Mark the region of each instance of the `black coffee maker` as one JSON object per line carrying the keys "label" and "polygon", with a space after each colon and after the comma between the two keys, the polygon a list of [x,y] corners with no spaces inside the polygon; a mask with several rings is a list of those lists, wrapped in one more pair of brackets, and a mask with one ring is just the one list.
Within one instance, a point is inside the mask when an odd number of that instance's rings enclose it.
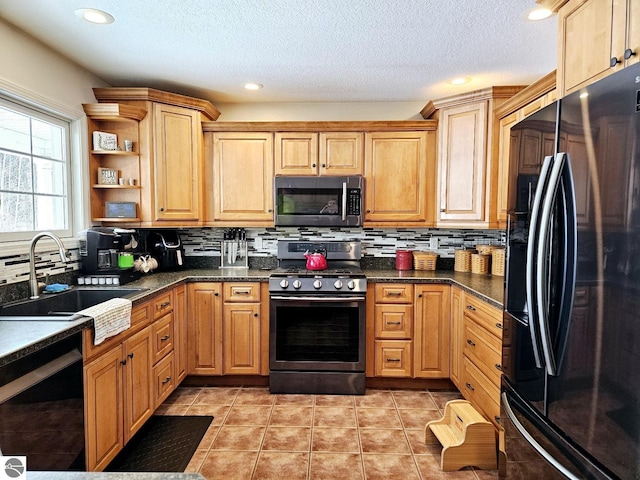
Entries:
{"label": "black coffee maker", "polygon": [[134,271],[133,264],[129,267],[119,267],[119,257],[123,254],[134,254],[137,246],[136,234],[134,230],[121,229],[108,227],[95,227],[83,231],[78,234],[81,269],[81,273],[86,276],[85,283],[89,280],[104,278],[118,279],[118,282],[107,282],[111,284],[123,284],[141,277],[139,272]]}

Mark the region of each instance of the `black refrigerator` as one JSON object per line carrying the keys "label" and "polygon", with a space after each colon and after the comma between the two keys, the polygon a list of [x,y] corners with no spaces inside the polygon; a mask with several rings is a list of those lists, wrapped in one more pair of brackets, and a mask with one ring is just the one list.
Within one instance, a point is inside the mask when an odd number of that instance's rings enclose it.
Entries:
{"label": "black refrigerator", "polygon": [[504,428],[504,454],[501,458],[500,475],[509,479],[602,478],[640,479],[640,64],[633,65],[568,96],[516,124],[511,130],[510,153],[509,222],[507,232],[507,265],[505,281],[503,363],[501,398],[501,422]]}

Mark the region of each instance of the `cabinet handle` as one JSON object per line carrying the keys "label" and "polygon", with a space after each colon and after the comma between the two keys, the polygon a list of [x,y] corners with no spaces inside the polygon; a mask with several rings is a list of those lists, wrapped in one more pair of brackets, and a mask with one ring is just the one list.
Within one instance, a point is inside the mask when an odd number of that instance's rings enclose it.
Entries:
{"label": "cabinet handle", "polygon": [[270,213],[274,210],[271,209],[268,209],[267,212]]}
{"label": "cabinet handle", "polygon": [[162,382],[162,384],[166,384],[167,383],[171,380],[171,376],[167,376]]}
{"label": "cabinet handle", "polygon": [[443,213],[447,210],[445,208],[441,208],[440,211],[441,212]]}
{"label": "cabinet handle", "polygon": [[166,335],[162,337],[161,336],[161,341],[165,341],[169,339],[170,337],[170,335]]}
{"label": "cabinet handle", "polygon": [[419,295],[418,293],[418,298],[422,298],[423,296],[424,295],[420,293]]}
{"label": "cabinet handle", "polygon": [[214,292],[214,296],[219,296],[219,293],[218,292]]}
{"label": "cabinet handle", "polygon": [[637,53],[630,49],[626,49],[624,53],[624,58],[627,60],[631,58],[631,57],[637,55],[635,54]]}
{"label": "cabinet handle", "polygon": [[618,58],[614,56],[615,57],[611,57],[610,62],[610,67],[612,68],[616,66],[617,64],[622,63]]}
{"label": "cabinet handle", "polygon": [[496,422],[496,423],[500,423],[501,419],[500,416],[494,416],[494,418]]}
{"label": "cabinet handle", "polygon": [[386,321],[387,325],[400,325],[401,323],[400,321],[394,322]]}
{"label": "cabinet handle", "polygon": [[467,307],[466,308],[471,311],[476,311],[476,308],[471,305],[467,305]]}
{"label": "cabinet handle", "polygon": [[389,362],[400,362],[401,360],[402,359],[387,358],[386,361]]}
{"label": "cabinet handle", "polygon": [[240,295],[249,295],[251,292],[251,290],[237,290],[233,292],[235,293],[233,294]]}
{"label": "cabinet handle", "polygon": [[402,296],[402,292],[388,292],[387,291],[386,296],[393,297],[398,297]]}
{"label": "cabinet handle", "polygon": [[121,365],[126,365],[127,361],[126,358],[120,361]]}
{"label": "cabinet handle", "polygon": [[132,359],[134,357],[134,353],[130,353],[129,355],[128,353],[128,358]]}
{"label": "cabinet handle", "polygon": [[495,323],[496,328],[501,329],[503,329],[503,327],[502,323],[498,322]]}
{"label": "cabinet handle", "polygon": [[475,347],[476,345],[471,339],[467,339],[466,341],[468,345],[471,345],[469,346]]}
{"label": "cabinet handle", "polygon": [[495,364],[495,368],[499,371],[502,371],[502,365],[500,364]]}
{"label": "cabinet handle", "polygon": [[166,302],[165,302],[161,304],[160,305],[160,309],[165,308],[171,305],[171,303],[172,302],[168,301]]}
{"label": "cabinet handle", "polygon": [[468,390],[473,391],[475,390],[473,386],[468,381],[465,385]]}
{"label": "cabinet handle", "polygon": [[258,313],[253,313],[255,314],[252,316],[257,317],[260,315]]}

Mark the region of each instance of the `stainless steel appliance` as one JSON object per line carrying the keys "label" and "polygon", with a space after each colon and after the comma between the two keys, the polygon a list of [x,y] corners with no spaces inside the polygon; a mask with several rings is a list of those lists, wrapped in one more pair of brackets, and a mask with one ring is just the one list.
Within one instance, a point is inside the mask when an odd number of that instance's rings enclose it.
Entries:
{"label": "stainless steel appliance", "polygon": [[136,252],[138,245],[137,234],[134,230],[104,227],[95,227],[82,231],[78,234],[81,269],[81,273],[96,279],[103,277],[117,280],[120,285],[140,278],[139,272],[134,271],[133,267],[120,268],[118,261],[119,255]]}
{"label": "stainless steel appliance", "polygon": [[0,456],[27,456],[27,471],[50,471],[85,470],[83,378],[83,366],[81,348],[81,334],[77,333],[24,357],[0,367]]}
{"label": "stainless steel appliance", "polygon": [[184,249],[179,234],[174,230],[164,230],[162,231],[153,231],[148,234],[146,242],[150,255],[158,261],[158,270],[163,271],[169,271],[184,268]]}
{"label": "stainless steel appliance", "polygon": [[308,177],[279,176],[274,178],[274,195],[276,207],[275,216],[275,226],[362,226],[363,177],[359,176],[318,176]]}
{"label": "stainless steel appliance", "polygon": [[509,479],[550,478],[632,479],[640,477],[640,372],[638,368],[640,328],[640,170],[640,64],[634,65],[566,97],[512,127],[510,169],[515,172],[510,188],[510,219],[507,238],[508,251],[505,295],[501,421],[504,427],[506,458],[499,473]]}
{"label": "stainless steel appliance", "polygon": [[[276,393],[365,394],[365,313],[366,279],[360,267],[361,249],[359,241],[325,241],[321,242],[299,241],[278,241],[278,267],[272,274],[269,281],[270,301],[270,392]],[[327,270],[306,270],[305,252],[322,249],[326,252]]]}

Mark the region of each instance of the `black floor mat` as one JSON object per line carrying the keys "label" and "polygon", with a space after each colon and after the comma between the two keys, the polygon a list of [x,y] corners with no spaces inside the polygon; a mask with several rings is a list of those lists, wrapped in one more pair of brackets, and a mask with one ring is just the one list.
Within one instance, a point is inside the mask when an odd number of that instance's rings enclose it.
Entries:
{"label": "black floor mat", "polygon": [[106,469],[106,471],[119,472],[184,472],[189,462],[206,431],[213,420],[214,416],[152,416],[142,428],[136,434]]}
{"label": "black floor mat", "polygon": [[633,405],[627,405],[627,406],[614,410],[605,413],[620,426],[630,438],[637,442],[640,438],[640,408]]}

